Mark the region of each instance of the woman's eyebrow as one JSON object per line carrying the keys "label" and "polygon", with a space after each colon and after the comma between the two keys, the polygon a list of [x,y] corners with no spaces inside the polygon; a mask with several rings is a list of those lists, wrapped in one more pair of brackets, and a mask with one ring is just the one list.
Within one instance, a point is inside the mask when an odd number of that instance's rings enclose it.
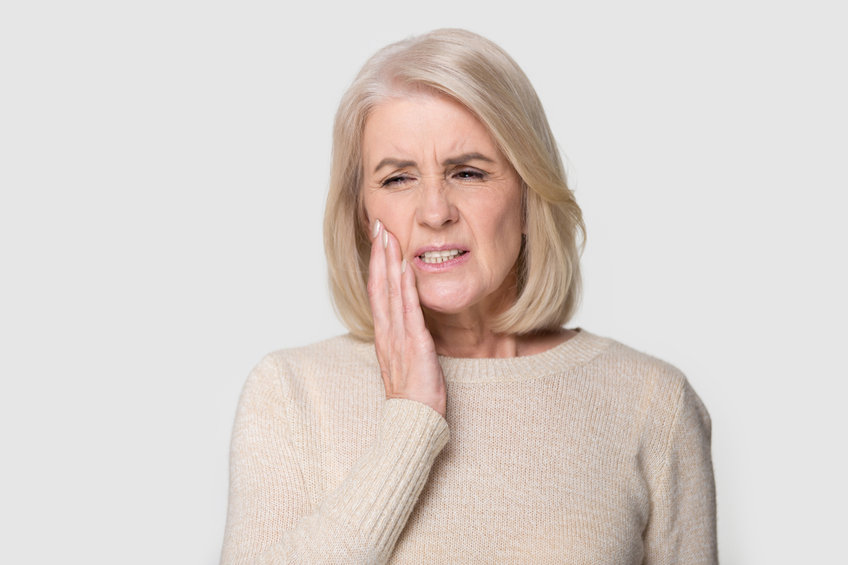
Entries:
{"label": "woman's eyebrow", "polygon": [[447,159],[443,162],[443,166],[458,165],[466,163],[470,161],[477,160],[493,163],[496,161],[479,153],[473,152],[469,153],[463,154],[459,156]]}
{"label": "woman's eyebrow", "polygon": [[[441,164],[444,166],[451,166],[463,164],[474,160],[478,160],[494,164],[494,160],[479,153],[473,152],[467,153],[447,159]],[[381,160],[374,169],[375,173],[384,167],[389,166],[396,168],[414,167],[418,164],[414,161],[404,160],[388,157]]]}
{"label": "woman's eyebrow", "polygon": [[392,166],[395,168],[402,168],[414,166],[417,164],[413,161],[405,160],[401,160],[393,158],[383,158],[377,165],[374,170],[375,173],[385,166]]}

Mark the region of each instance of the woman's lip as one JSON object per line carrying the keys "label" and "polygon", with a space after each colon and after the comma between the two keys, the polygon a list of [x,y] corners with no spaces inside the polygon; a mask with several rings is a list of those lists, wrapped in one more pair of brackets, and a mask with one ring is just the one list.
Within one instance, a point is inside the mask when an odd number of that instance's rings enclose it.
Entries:
{"label": "woman's lip", "polygon": [[442,272],[462,264],[468,260],[471,254],[467,251],[444,261],[437,263],[428,263],[422,260],[420,255],[427,251],[438,251],[456,249],[461,249],[456,247],[448,247],[439,249],[428,249],[414,256],[412,262],[417,270],[423,272]]}
{"label": "woman's lip", "polygon": [[420,248],[415,251],[414,257],[419,257],[427,252],[457,250],[468,253],[469,249],[461,245],[453,244],[446,244],[448,245],[434,246],[429,246]]}

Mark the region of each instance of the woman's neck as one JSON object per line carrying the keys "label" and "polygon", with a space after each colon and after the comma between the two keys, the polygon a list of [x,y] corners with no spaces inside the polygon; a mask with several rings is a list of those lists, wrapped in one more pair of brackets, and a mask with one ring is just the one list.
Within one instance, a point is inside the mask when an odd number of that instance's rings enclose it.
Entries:
{"label": "woman's neck", "polygon": [[485,319],[459,315],[448,315],[426,311],[425,318],[436,347],[436,352],[440,355],[459,358],[505,358],[537,354],[556,346],[573,336],[577,331],[562,329],[519,336],[494,332]]}
{"label": "woman's neck", "polygon": [[435,343],[437,353],[444,356],[463,358],[493,358],[514,357],[518,355],[518,340],[516,336],[502,334],[498,334],[483,326],[442,323],[430,323],[429,327]]}

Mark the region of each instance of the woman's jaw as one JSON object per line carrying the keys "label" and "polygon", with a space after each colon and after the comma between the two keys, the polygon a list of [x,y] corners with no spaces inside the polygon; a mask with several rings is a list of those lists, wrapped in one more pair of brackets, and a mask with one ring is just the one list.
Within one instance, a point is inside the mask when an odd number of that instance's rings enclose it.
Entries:
{"label": "woman's jaw", "polygon": [[[506,357],[515,355],[514,341],[510,337],[495,331],[493,327],[497,318],[515,302],[517,295],[516,275],[512,271],[496,291],[477,300],[467,294],[467,289],[462,280],[447,280],[446,273],[421,271],[416,263],[416,275],[419,297],[427,327],[433,337],[438,354],[454,357]],[[458,266],[452,269],[457,275],[461,274],[462,268]],[[472,255],[472,251],[463,256]]]}

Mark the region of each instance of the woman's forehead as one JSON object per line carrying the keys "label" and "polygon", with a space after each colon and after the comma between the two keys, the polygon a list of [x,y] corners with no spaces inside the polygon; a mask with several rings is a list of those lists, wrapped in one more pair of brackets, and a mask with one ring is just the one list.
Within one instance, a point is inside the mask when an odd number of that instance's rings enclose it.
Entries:
{"label": "woman's forehead", "polygon": [[483,154],[494,160],[502,157],[488,129],[462,104],[447,96],[432,92],[422,92],[410,95],[387,98],[372,109],[366,122],[363,134],[363,159],[365,163],[376,163],[388,157],[399,159],[415,160],[434,158],[440,162],[471,153]]}

